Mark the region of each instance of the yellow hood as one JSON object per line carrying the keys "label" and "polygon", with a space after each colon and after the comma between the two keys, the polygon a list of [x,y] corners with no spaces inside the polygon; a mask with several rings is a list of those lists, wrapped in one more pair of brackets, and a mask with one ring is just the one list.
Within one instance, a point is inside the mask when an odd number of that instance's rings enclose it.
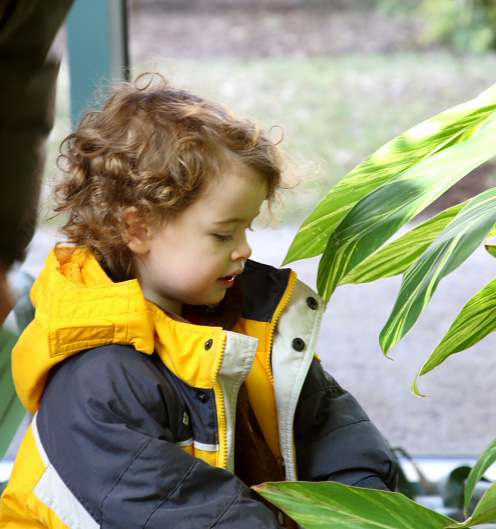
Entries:
{"label": "yellow hood", "polygon": [[138,280],[114,283],[110,280],[91,253],[82,249],[55,248],[48,257],[44,269],[34,285],[31,294],[36,311],[35,318],[21,336],[13,352],[13,377],[19,397],[27,409],[33,413],[38,410],[48,374],[51,368],[68,357],[85,349],[110,344],[130,344],[143,353],[152,354],[154,350],[154,321],[152,304],[144,299]]}
{"label": "yellow hood", "polygon": [[[45,267],[33,287],[31,295],[36,311],[35,318],[23,333],[13,351],[12,363],[14,380],[17,392],[24,406],[33,413],[39,409],[48,374],[53,367],[72,355],[90,348],[113,344],[130,345],[142,353],[151,354],[156,351],[165,365],[177,376],[189,384],[199,388],[210,388],[214,386],[218,368],[222,359],[226,336],[221,327],[198,326],[185,322],[173,320],[152,303],[144,298],[141,288],[137,280],[114,283],[106,274],[92,253],[85,249],[59,248],[52,250],[46,261]],[[212,344],[206,349],[205,342]]]}

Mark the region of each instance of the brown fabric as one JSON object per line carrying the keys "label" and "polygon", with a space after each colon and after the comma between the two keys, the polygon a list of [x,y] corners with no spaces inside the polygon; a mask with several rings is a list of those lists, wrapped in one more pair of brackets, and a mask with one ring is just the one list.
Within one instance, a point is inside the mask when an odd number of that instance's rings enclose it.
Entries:
{"label": "brown fabric", "polygon": [[[226,330],[231,330],[237,323],[243,312],[243,296],[241,287],[238,279],[236,279],[232,287],[226,291],[224,299],[218,304],[212,307],[200,305],[183,305],[183,311],[182,315],[178,315],[166,309],[160,307],[170,318],[178,321],[191,323],[196,325],[215,326],[221,327]],[[104,260],[99,260],[100,265],[111,280],[117,282],[111,271]]]}
{"label": "brown fabric", "polygon": [[[236,414],[235,447],[235,474],[249,487],[260,483],[284,480],[284,475],[278,464],[276,459],[266,442],[250,405],[246,386],[243,382],[239,392]],[[294,521],[286,516],[276,507],[268,502],[253,490],[252,493],[253,497],[267,506],[275,515],[281,525],[289,529],[296,529],[297,526]]]}
{"label": "brown fabric", "polygon": [[59,58],[49,53],[50,47],[74,0],[0,0],[0,75],[2,82],[0,89],[0,180],[1,184],[0,203],[0,260],[9,267],[14,260],[24,258],[24,251],[32,236],[36,225],[38,198],[44,164],[46,139],[53,125],[56,81],[58,72]]}
{"label": "brown fabric", "polygon": [[243,310],[243,297],[241,287],[238,279],[236,279],[232,287],[227,290],[224,299],[218,304],[212,307],[204,306],[183,305],[183,316],[192,323],[209,326],[219,326],[226,330],[230,330],[235,326],[242,314]]}

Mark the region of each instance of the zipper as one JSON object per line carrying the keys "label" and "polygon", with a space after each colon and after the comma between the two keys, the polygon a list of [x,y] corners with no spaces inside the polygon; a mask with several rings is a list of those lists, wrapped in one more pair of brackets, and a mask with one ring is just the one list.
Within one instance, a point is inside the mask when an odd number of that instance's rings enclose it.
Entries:
{"label": "zipper", "polygon": [[271,357],[274,335],[277,322],[290,300],[296,285],[297,275],[293,270],[291,272],[287,288],[281,300],[274,313],[271,323],[269,336],[267,342],[267,351],[270,353],[266,355],[265,362],[266,362],[265,369],[269,376],[270,382],[274,388],[274,381],[271,364]]}
{"label": "zipper", "polygon": [[226,335],[223,334],[224,339],[223,340],[221,346],[213,371],[213,385],[217,406],[217,412],[218,430],[220,449],[219,459],[221,468],[226,469],[227,467],[227,432],[225,408],[225,401],[221,386],[218,381],[218,376],[224,355],[226,339]]}
{"label": "zipper", "polygon": [[[226,339],[225,333],[213,371],[213,383],[214,393],[216,397],[220,451],[219,458],[219,466],[225,470],[227,467],[227,458],[228,454],[227,447],[227,433],[225,407],[225,401],[221,386],[218,381],[218,376],[224,355]],[[271,353],[272,349],[274,333],[277,322],[286,306],[287,306],[296,286],[297,274],[292,270],[289,280],[287,288],[276,309],[273,316],[270,327],[270,331],[267,342],[267,350]],[[271,354],[266,356],[266,370],[269,376],[270,382],[274,387],[274,380],[271,365]]]}

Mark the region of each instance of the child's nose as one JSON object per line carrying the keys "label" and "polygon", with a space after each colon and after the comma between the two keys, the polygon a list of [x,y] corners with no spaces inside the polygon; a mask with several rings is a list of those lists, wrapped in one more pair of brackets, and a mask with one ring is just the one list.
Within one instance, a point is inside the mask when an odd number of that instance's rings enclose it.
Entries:
{"label": "child's nose", "polygon": [[238,259],[247,260],[251,256],[252,250],[245,236],[243,239],[237,246],[231,255],[231,259],[234,261],[240,260]]}

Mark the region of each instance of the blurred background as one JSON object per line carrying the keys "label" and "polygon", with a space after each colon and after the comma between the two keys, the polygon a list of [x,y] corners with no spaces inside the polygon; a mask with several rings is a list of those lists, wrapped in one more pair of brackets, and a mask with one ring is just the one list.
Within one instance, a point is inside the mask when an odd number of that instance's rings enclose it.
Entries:
{"label": "blurred background", "polygon": [[[129,55],[132,76],[156,68],[174,83],[228,104],[235,113],[254,119],[266,128],[280,126],[284,132],[283,147],[304,184],[286,198],[286,207],[280,218],[283,223],[300,223],[329,189],[334,184],[384,143],[414,125],[452,106],[473,98],[493,83],[496,63],[496,4],[482,0],[402,0],[221,0],[127,0]],[[61,75],[58,99],[60,117],[49,144],[55,153],[69,128],[68,75]],[[485,164],[475,179],[462,179],[462,185],[485,187],[487,177],[494,173],[492,164]],[[465,191],[456,189],[458,199]],[[280,131],[273,130],[273,136],[280,137]],[[94,106],[91,100],[86,103],[89,109]]]}
{"label": "blurred background", "polygon": [[[252,238],[255,259],[279,266],[299,225],[331,187],[383,144],[416,124],[462,102],[473,99],[496,81],[496,8],[493,2],[461,0],[247,0],[128,0],[127,13],[131,76],[156,68],[174,83],[226,104],[237,114],[257,121],[277,139],[284,133],[282,145],[300,185],[286,195],[277,230],[257,227]],[[490,336],[479,345],[452,358],[420,381],[420,389],[430,397],[414,397],[409,385],[464,303],[494,276],[494,259],[480,250],[441,284],[432,302],[413,331],[392,351],[392,361],[383,357],[377,339],[395,301],[400,282],[394,278],[367,285],[339,287],[328,305],[318,352],[327,370],[355,395],[393,446],[400,446],[415,456],[478,456],[496,436],[496,411],[491,403],[492,377],[496,367],[495,342]],[[40,266],[52,242],[56,223],[49,219],[51,185],[57,174],[55,163],[60,142],[71,130],[69,63],[66,54],[59,78],[56,124],[50,137],[40,227],[30,258],[33,270]],[[442,209],[494,185],[495,165],[488,162],[434,204],[429,212]],[[318,259],[293,264],[303,279],[314,288]],[[64,46],[64,34],[57,45]]]}

